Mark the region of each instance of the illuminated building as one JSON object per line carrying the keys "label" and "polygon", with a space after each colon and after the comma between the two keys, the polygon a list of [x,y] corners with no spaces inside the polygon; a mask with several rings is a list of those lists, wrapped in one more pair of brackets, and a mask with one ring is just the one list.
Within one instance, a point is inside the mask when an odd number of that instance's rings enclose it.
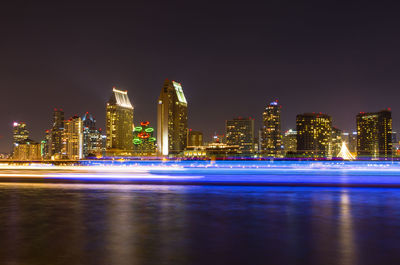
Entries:
{"label": "illuminated building", "polygon": [[261,143],[261,154],[267,156],[271,156],[275,157],[281,155],[282,146],[281,123],[281,107],[276,100],[268,105],[265,110],[263,114],[262,138]]}
{"label": "illuminated building", "polygon": [[[332,130],[332,140],[331,145],[332,155],[333,157],[337,157],[337,156],[342,149],[343,147],[342,131],[340,129],[333,127]],[[346,145],[346,149],[347,151],[347,147]]]}
{"label": "illuminated building", "polygon": [[139,156],[152,156],[156,154],[156,148],[155,144],[157,139],[153,136],[154,132],[154,128],[150,127],[150,123],[147,121],[144,122],[139,123],[141,125],[134,128],[133,145],[134,155]]}
{"label": "illuminated building", "polygon": [[170,81],[167,79],[165,81],[158,100],[157,117],[157,145],[159,154],[165,156],[169,154],[178,154],[182,152],[186,146],[187,138],[187,109],[188,105],[181,84],[174,81]]}
{"label": "illuminated building", "polygon": [[102,148],[101,129],[97,129],[96,126],[96,121],[92,115],[87,112],[86,112],[82,119],[83,133],[83,156],[86,157],[100,156],[102,153]]}
{"label": "illuminated building", "polygon": [[187,142],[187,146],[202,146],[203,144],[203,133],[198,131],[194,131],[190,129],[191,130],[188,130]]}
{"label": "illuminated building", "polygon": [[13,125],[13,145],[15,146],[16,144],[24,142],[29,136],[29,131],[27,130],[26,123],[22,122],[14,122]]}
{"label": "illuminated building", "polygon": [[107,103],[106,110],[106,152],[108,156],[127,156],[131,155],[133,148],[133,121],[134,109],[130,101],[126,91],[119,90],[114,87],[113,92],[111,97]]}
{"label": "illuminated building", "polygon": [[331,157],[331,145],[332,125],[331,116],[324,114],[306,113],[297,115],[296,119],[297,137],[297,154],[301,156],[308,157],[314,157],[318,158],[327,157]]}
{"label": "illuminated building", "polygon": [[246,154],[248,155],[254,152],[254,120],[250,118],[239,118],[241,117],[235,119],[226,121],[226,144],[230,146],[238,146],[238,154]]}
{"label": "illuminated building", "polygon": [[294,155],[296,153],[297,149],[297,131],[290,129],[284,133],[282,141],[283,143],[285,155],[290,156]]}
{"label": "illuminated building", "polygon": [[64,122],[64,131],[63,140],[64,144],[63,153],[66,157],[71,160],[77,160],[83,158],[83,139],[82,120],[79,116],[75,116]]}
{"label": "illuminated building", "polygon": [[58,159],[62,158],[63,154],[62,153],[64,142],[63,144],[64,123],[64,113],[62,109],[54,109],[53,118],[53,125],[51,131],[51,155],[54,159]]}
{"label": "illuminated building", "polygon": [[390,110],[383,110],[383,111],[372,113],[367,113],[361,112],[356,116],[357,128],[357,157],[362,158],[362,157],[376,159],[380,158],[385,159],[392,157],[392,119]]}
{"label": "illuminated building", "polygon": [[341,148],[338,154],[334,156],[339,157],[345,160],[354,160],[355,158],[348,149],[346,144],[343,140],[341,147]]}
{"label": "illuminated building", "polygon": [[50,130],[46,130],[45,132],[45,136],[43,140],[41,142],[41,154],[44,160],[45,159],[50,159],[51,157],[51,134]]}
{"label": "illuminated building", "polygon": [[13,155],[13,159],[15,160],[24,161],[37,161],[42,159],[41,154],[41,148],[40,144],[28,138],[27,138],[14,145]]}

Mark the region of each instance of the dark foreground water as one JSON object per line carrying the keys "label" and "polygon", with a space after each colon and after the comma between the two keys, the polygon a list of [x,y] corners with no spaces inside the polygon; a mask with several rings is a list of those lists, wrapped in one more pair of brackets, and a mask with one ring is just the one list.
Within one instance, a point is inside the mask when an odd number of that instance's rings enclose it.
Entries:
{"label": "dark foreground water", "polygon": [[381,188],[267,187],[183,186],[80,184],[35,184],[9,183],[0,185],[0,265],[17,264],[41,265],[49,264],[241,264],[400,264],[400,189]]}

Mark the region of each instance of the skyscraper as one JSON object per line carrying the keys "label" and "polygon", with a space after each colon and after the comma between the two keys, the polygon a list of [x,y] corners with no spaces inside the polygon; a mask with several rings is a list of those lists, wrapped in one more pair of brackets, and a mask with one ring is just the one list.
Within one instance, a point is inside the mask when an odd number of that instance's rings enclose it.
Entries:
{"label": "skyscraper", "polygon": [[51,134],[50,130],[45,130],[45,134],[44,138],[41,142],[41,154],[44,160],[45,159],[50,159],[51,157]]}
{"label": "skyscraper", "polygon": [[82,119],[83,133],[83,157],[97,156],[101,155],[102,151],[102,147],[101,130],[96,128],[96,121],[94,117],[90,114],[86,112]]}
{"label": "skyscraper", "polygon": [[65,154],[62,154],[63,146],[64,120],[64,113],[62,109],[54,109],[53,118],[53,123],[51,131],[51,156],[56,159],[60,159]]}
{"label": "skyscraper", "polygon": [[63,141],[64,143],[63,150],[63,154],[65,154],[68,159],[74,160],[83,159],[83,146],[82,119],[77,116],[72,117],[64,123],[65,128],[64,129]]}
{"label": "skyscraper", "polygon": [[254,120],[250,118],[243,118],[239,117],[232,120],[226,120],[226,141],[227,145],[231,145],[231,146],[235,145],[239,146],[238,151],[239,154],[246,154],[248,155],[254,152]]}
{"label": "skyscraper", "polygon": [[297,135],[297,154],[301,156],[310,157],[331,157],[331,146],[332,124],[331,117],[325,114],[306,113],[297,115],[296,119]]}
{"label": "skyscraper", "polygon": [[[342,134],[342,130],[339,129],[335,127],[332,127],[331,150],[332,153],[331,153],[333,157],[337,157],[342,148],[342,141],[343,143]],[[347,149],[347,146],[346,147]]]}
{"label": "skyscraper", "polygon": [[22,122],[14,122],[13,125],[13,145],[15,146],[19,143],[21,143],[28,139],[29,135],[29,131],[27,130],[26,123]]}
{"label": "skyscraper", "polygon": [[281,155],[282,144],[281,125],[281,107],[277,100],[270,103],[265,109],[263,113],[262,139],[261,142],[261,154],[268,156],[272,156],[276,157]]}
{"label": "skyscraper", "polygon": [[284,133],[283,138],[283,143],[285,155],[292,156],[296,153],[297,147],[297,131],[290,129]]}
{"label": "skyscraper", "polygon": [[383,111],[372,113],[367,113],[361,112],[356,116],[357,128],[357,157],[364,157],[376,159],[380,158],[385,159],[392,157],[392,119],[390,110],[383,110]]}
{"label": "skyscraper", "polygon": [[133,146],[133,121],[134,109],[130,101],[126,91],[119,90],[114,87],[113,92],[111,97],[107,103],[106,108],[106,143],[107,155],[112,156],[128,156],[132,154]]}
{"label": "skyscraper", "polygon": [[198,131],[194,131],[191,129],[188,130],[187,142],[187,146],[202,146],[203,144],[203,133]]}
{"label": "skyscraper", "polygon": [[157,117],[157,139],[158,151],[160,155],[177,154],[183,151],[186,146],[187,136],[187,111],[188,105],[181,84],[174,81],[170,81],[167,79],[165,81],[158,100]]}

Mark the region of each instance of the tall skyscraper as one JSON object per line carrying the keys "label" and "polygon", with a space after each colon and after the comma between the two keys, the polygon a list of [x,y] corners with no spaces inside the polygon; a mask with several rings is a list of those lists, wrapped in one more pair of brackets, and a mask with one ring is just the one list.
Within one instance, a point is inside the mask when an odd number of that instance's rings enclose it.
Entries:
{"label": "tall skyscraper", "polygon": [[301,156],[308,157],[331,157],[331,146],[332,128],[332,124],[331,117],[325,114],[306,113],[297,115],[296,119],[297,135],[297,154]]}
{"label": "tall skyscraper", "polygon": [[282,147],[281,122],[281,107],[276,99],[276,101],[270,103],[265,109],[263,113],[262,139],[261,142],[261,154],[267,156],[271,156],[275,157],[281,155]]}
{"label": "tall skyscraper", "polygon": [[101,155],[102,151],[102,147],[101,130],[96,128],[96,121],[94,117],[90,114],[86,112],[82,119],[83,133],[83,157],[97,156]]}
{"label": "tall skyscraper", "polygon": [[63,140],[64,144],[63,149],[63,154],[65,154],[68,159],[74,160],[83,159],[83,139],[82,120],[79,116],[75,116],[65,121],[64,126],[64,131]]}
{"label": "tall skyscraper", "polygon": [[65,154],[62,154],[63,147],[64,143],[63,144],[64,123],[64,113],[62,109],[54,109],[53,118],[53,123],[51,131],[51,156],[55,159],[60,159]]}
{"label": "tall skyscraper", "polygon": [[46,160],[51,158],[51,134],[50,130],[46,130],[45,133],[44,139],[41,142],[41,154],[43,158],[44,159]]}
{"label": "tall skyscraper", "polygon": [[183,151],[186,146],[187,136],[187,111],[188,105],[181,84],[174,81],[170,81],[167,79],[165,81],[158,100],[157,117],[157,139],[158,151],[160,155],[177,154]]}
{"label": "tall skyscraper", "polygon": [[383,110],[383,111],[372,113],[367,113],[361,112],[356,116],[357,128],[357,156],[375,159],[381,158],[382,159],[387,159],[392,157],[392,119],[390,110]]}
{"label": "tall skyscraper", "polygon": [[241,154],[246,154],[248,155],[254,152],[254,120],[250,118],[243,118],[239,117],[232,120],[226,120],[226,141],[227,145],[231,145],[231,146],[235,145],[239,146],[238,151]]}
{"label": "tall skyscraper", "polygon": [[20,143],[24,142],[29,136],[29,131],[27,130],[26,123],[22,122],[14,122],[13,125],[13,145],[15,146]]}
{"label": "tall skyscraper", "polygon": [[106,143],[107,155],[112,156],[128,156],[132,154],[133,148],[133,123],[134,109],[130,101],[126,91],[119,90],[114,87],[113,92],[111,97],[107,103],[106,110]]}

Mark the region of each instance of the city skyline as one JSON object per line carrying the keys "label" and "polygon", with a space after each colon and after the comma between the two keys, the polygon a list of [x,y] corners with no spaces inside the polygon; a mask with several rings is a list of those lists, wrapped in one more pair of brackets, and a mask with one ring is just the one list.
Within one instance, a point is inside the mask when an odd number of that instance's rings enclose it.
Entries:
{"label": "city skyline", "polygon": [[[105,6],[88,9],[83,6],[63,6],[56,8],[38,3],[24,6],[23,11],[11,4],[5,7],[2,18],[7,26],[2,31],[5,41],[0,44],[3,55],[0,64],[3,99],[14,99],[0,104],[0,152],[9,152],[11,136],[10,127],[14,121],[27,121],[33,138],[40,139],[49,126],[46,118],[54,107],[64,109],[67,117],[89,112],[97,118],[98,127],[105,129],[103,104],[109,97],[109,87],[116,86],[125,89],[134,99],[137,121],[147,120],[156,125],[156,111],[153,100],[159,96],[159,85],[166,78],[184,83],[186,97],[190,103],[188,128],[203,131],[206,140],[215,133],[224,133],[224,121],[239,116],[255,118],[256,130],[261,126],[261,112],[266,104],[277,98],[282,105],[282,131],[295,127],[295,116],[299,113],[318,111],[331,115],[335,126],[348,131],[355,130],[354,115],[361,111],[377,111],[392,107],[394,130],[400,121],[397,99],[400,95],[398,69],[400,39],[394,33],[399,26],[396,4],[390,5],[327,3],[323,5],[316,3],[305,6],[295,1],[287,3],[262,3],[251,5],[226,5],[216,2],[211,9],[205,5],[193,6],[189,4],[178,5],[163,3],[158,9],[152,4],[139,3],[111,7]],[[119,19],[110,19],[110,13],[118,14]],[[172,17],[168,14],[180,14]]]}

